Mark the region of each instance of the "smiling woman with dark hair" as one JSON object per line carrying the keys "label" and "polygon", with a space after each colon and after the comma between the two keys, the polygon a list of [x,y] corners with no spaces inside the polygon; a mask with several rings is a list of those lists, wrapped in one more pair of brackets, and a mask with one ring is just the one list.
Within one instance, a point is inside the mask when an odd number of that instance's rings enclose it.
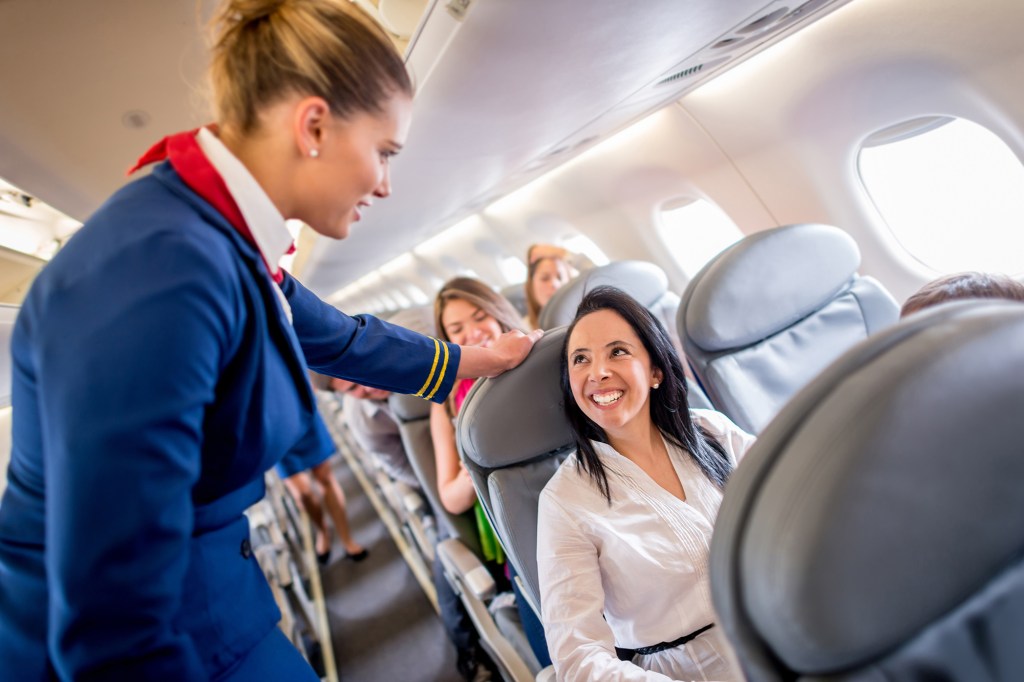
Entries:
{"label": "smiling woman with dark hair", "polygon": [[538,526],[538,563],[545,632],[558,679],[645,680],[742,679],[725,638],[714,625],[707,568],[711,532],[727,477],[754,439],[718,412],[688,409],[684,370],[665,330],[648,310],[617,288],[599,287],[587,294],[568,330],[561,360],[561,378],[565,408],[575,436],[577,453],[565,461],[541,493]]}

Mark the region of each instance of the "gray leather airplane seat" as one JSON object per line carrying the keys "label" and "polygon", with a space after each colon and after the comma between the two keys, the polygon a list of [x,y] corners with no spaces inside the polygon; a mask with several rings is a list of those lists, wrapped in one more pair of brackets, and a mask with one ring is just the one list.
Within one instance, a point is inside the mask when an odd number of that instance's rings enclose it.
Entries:
{"label": "gray leather airplane seat", "polygon": [[523,316],[527,316],[527,304],[525,288],[525,283],[520,283],[504,286],[499,293],[510,302],[519,314]]}
{"label": "gray leather airplane seat", "polygon": [[690,365],[714,407],[728,415],[738,426],[754,434],[760,431],[789,398],[850,346],[897,321],[899,307],[891,295],[873,278],[857,276],[861,253],[851,237],[837,228],[818,224],[799,224],[780,227],[750,235],[719,254],[693,278],[683,293],[676,324]]}
{"label": "gray leather airplane seat", "polygon": [[520,366],[495,378],[478,382],[464,402],[457,426],[460,454],[474,481],[478,497],[522,582],[521,589],[539,615],[539,587],[536,557],[537,531],[537,508],[540,492],[573,447],[571,431],[564,414],[559,377],[559,361],[566,328],[547,331]]}
{"label": "gray leather airplane seat", "polygon": [[710,556],[713,600],[720,619],[750,682],[782,680],[878,681],[885,680],[1019,680],[1024,669],[1024,508],[1021,416],[1024,410],[1024,307],[1017,302],[954,302],[921,313],[855,346],[798,393],[766,428],[729,481],[716,524]]}
{"label": "gray leather airplane seat", "polygon": [[[669,291],[667,277],[663,270],[655,264],[643,261],[623,260],[587,270],[557,290],[541,311],[539,318],[539,326],[546,330],[571,323],[585,294],[596,287],[604,285],[613,286],[627,293],[651,311],[662,324],[676,349],[682,354],[682,348],[676,322],[676,314],[681,299],[673,292]],[[688,378],[688,401],[691,408],[712,408],[711,403],[699,386]]]}
{"label": "gray leather airplane seat", "polygon": [[457,515],[447,512],[441,502],[437,486],[436,463],[430,431],[429,418],[431,403],[413,395],[391,394],[388,402],[397,421],[406,453],[436,518],[441,525],[442,536],[457,538],[479,557],[481,552],[475,520],[471,513]]}
{"label": "gray leather airplane seat", "polygon": [[436,516],[444,527],[436,551],[448,580],[459,597],[479,636],[480,642],[500,668],[505,679],[522,682],[535,679],[541,668],[531,650],[514,605],[489,608],[497,589],[493,578],[481,560],[483,556],[473,510],[463,514],[452,514],[443,507],[437,487],[436,461],[430,431],[430,403],[416,396],[393,394],[388,401],[398,422],[403,442],[413,468]]}

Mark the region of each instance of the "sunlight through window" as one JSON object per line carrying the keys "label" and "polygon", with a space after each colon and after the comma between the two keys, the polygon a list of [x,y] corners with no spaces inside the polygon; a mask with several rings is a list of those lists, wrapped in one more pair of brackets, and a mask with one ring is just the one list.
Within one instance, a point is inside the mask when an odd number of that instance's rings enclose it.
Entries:
{"label": "sunlight through window", "polygon": [[691,278],[708,262],[723,250],[739,240],[743,235],[735,224],[719,207],[707,200],[687,198],[669,201],[663,206],[658,227],[662,238],[670,252],[687,276]]}
{"label": "sunlight through window", "polygon": [[859,155],[859,169],[863,184],[892,232],[908,252],[928,267],[944,273],[966,270],[976,270],[1018,274],[1024,271],[1024,167],[1009,147],[988,129],[967,120],[944,117],[930,117],[907,122],[875,133],[865,143]]}

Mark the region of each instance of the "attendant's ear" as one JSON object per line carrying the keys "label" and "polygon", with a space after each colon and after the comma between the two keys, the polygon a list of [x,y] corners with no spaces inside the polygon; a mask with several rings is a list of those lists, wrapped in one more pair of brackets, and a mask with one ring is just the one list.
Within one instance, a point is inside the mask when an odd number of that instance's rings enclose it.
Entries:
{"label": "attendant's ear", "polygon": [[329,106],[323,98],[316,96],[310,96],[300,100],[296,106],[294,118],[294,130],[298,153],[303,157],[318,158],[324,143],[328,121],[331,115]]}

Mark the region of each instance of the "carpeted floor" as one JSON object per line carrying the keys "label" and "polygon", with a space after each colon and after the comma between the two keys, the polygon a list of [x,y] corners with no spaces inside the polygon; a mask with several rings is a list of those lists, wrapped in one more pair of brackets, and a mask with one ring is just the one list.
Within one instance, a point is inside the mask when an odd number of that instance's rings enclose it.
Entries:
{"label": "carpeted floor", "polygon": [[334,463],[335,472],[348,500],[349,517],[355,539],[370,550],[369,557],[358,564],[343,558],[341,545],[335,540],[331,563],[321,572],[338,669],[342,682],[458,682],[462,679],[455,670],[455,652],[438,617],[344,459],[336,456]]}

